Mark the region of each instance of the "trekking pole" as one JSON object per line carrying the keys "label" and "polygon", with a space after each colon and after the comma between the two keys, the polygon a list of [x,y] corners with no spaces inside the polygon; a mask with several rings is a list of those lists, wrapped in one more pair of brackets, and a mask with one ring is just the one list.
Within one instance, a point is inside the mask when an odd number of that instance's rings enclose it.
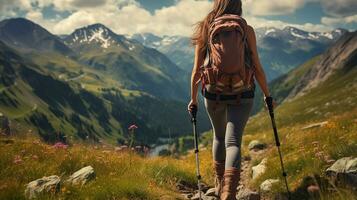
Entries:
{"label": "trekking pole", "polygon": [[274,115],[273,102],[273,98],[271,97],[266,97],[266,99],[265,99],[269,112],[271,120],[274,133],[275,140],[279,155],[282,170],[282,174],[284,178],[287,192],[288,192],[288,199],[291,199],[291,196],[290,191],[288,185],[287,178],[287,174],[284,167],[282,156],[280,149],[280,143],[278,134],[275,121]]}
{"label": "trekking pole", "polygon": [[199,151],[198,146],[198,138],[196,124],[197,120],[196,119],[197,111],[197,107],[196,105],[192,105],[190,108],[191,121],[193,125],[194,143],[195,148],[196,166],[196,173],[198,181],[198,185],[199,197],[200,200],[202,199],[201,196],[201,183],[200,185],[201,177],[199,167],[199,159],[198,155]]}

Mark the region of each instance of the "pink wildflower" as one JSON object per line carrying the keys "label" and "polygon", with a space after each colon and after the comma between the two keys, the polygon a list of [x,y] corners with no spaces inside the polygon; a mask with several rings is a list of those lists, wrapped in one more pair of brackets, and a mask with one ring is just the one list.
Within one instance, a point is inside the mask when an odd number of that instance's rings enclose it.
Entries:
{"label": "pink wildflower", "polygon": [[23,161],[21,157],[18,155],[16,155],[13,162],[15,164],[19,164]]}
{"label": "pink wildflower", "polygon": [[33,141],[33,144],[39,144],[41,143],[37,140]]}
{"label": "pink wildflower", "polygon": [[67,149],[68,145],[62,143],[62,142],[58,142],[54,144],[53,147],[57,149]]}
{"label": "pink wildflower", "polygon": [[127,129],[130,130],[134,130],[138,128],[134,123],[133,125],[132,125]]}

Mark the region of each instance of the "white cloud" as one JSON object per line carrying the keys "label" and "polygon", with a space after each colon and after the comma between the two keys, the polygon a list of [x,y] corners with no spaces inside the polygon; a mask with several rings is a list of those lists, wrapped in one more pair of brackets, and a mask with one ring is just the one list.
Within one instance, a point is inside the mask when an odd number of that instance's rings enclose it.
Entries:
{"label": "white cloud", "polygon": [[[197,22],[203,19],[212,7],[212,1],[206,0],[178,0],[174,5],[159,9],[152,13],[144,9],[136,0],[1,0],[5,4],[0,4],[0,11],[7,10],[7,16],[14,15],[13,7],[25,11],[26,17],[43,26],[53,33],[58,34],[69,34],[77,28],[96,23],[101,23],[107,26],[117,33],[122,34],[128,34],[150,32],[159,35],[179,35],[190,36],[193,31],[193,25]],[[356,22],[356,16],[332,18],[328,17],[323,17],[320,24],[294,24],[288,23],[278,20],[266,20],[263,15],[276,15],[292,13],[309,2],[316,2],[320,1],[326,8],[333,4],[327,2],[347,2],[352,7],[351,0],[291,0],[287,1],[279,0],[243,0],[243,7],[244,15],[253,27],[262,27],[271,26],[278,27],[291,26],[310,31],[326,31],[331,29],[341,23],[347,24]],[[53,6],[54,9],[60,12],[66,11],[71,14],[64,18],[45,19],[42,12],[44,7]],[[0,15],[5,16],[4,12]]]}
{"label": "white cloud", "polygon": [[353,23],[357,23],[357,15],[351,15],[353,16],[341,17],[323,17],[321,20],[322,23],[328,25],[328,26],[332,26],[336,27],[339,26]]}
{"label": "white cloud", "polygon": [[313,31],[318,32],[325,31],[329,31],[332,29],[331,26],[320,24],[314,24],[310,23],[300,24],[287,23],[279,20],[268,20],[261,17],[247,16],[249,17],[246,17],[248,24],[249,24],[255,28],[266,27],[272,27],[283,28],[287,26],[291,26],[294,27],[307,31]]}
{"label": "white cloud", "polygon": [[326,14],[328,15],[342,17],[351,16],[356,14],[357,12],[357,1],[355,0],[321,0],[321,3],[323,7]]}
{"label": "white cloud", "polygon": [[288,14],[292,13],[298,9],[303,7],[306,3],[311,2],[315,2],[319,0],[243,0],[243,4],[244,10],[247,14],[252,15],[258,16],[271,15],[277,15]]}
{"label": "white cloud", "polygon": [[[131,34],[141,32],[150,32],[159,35],[188,35],[192,34],[193,24],[202,19],[212,6],[212,3],[206,1],[182,0],[175,5],[157,10],[152,14],[136,3],[132,3],[128,2],[124,5],[112,0],[111,3],[104,6],[100,9],[91,10],[83,9],[74,12],[68,17],[60,21],[52,29],[56,34],[70,33],[76,28],[94,23],[102,23],[115,31],[115,32],[123,34]],[[121,7],[117,5],[122,5]]]}

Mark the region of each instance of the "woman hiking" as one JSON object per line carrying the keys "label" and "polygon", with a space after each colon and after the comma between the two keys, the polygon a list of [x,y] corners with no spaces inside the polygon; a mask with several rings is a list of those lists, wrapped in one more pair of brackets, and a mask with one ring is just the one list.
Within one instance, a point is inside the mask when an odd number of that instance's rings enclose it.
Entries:
{"label": "woman hiking", "polygon": [[264,71],[259,60],[254,29],[242,18],[242,4],[241,0],[214,0],[213,8],[203,20],[197,24],[196,30],[192,38],[192,42],[195,47],[195,56],[191,79],[191,100],[187,108],[191,112],[194,107],[198,105],[197,96],[199,83],[202,82],[202,93],[205,98],[204,103],[212,125],[214,135],[212,149],[215,177],[215,181],[216,195],[222,200],[229,200],[236,199],[236,189],[239,183],[240,178],[241,156],[241,142],[244,129],[249,117],[253,104],[255,86],[253,81],[256,80],[265,96],[270,98],[270,95]]}

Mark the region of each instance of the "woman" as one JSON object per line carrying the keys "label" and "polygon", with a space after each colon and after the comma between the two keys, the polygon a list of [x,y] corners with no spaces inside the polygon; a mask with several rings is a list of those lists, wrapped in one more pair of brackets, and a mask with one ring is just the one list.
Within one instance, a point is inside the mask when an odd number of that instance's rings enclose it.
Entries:
{"label": "woman", "polygon": [[[215,182],[216,194],[221,200],[231,199],[235,199],[237,186],[239,182],[240,176],[241,154],[240,150],[243,131],[250,114],[253,105],[254,90],[254,86],[250,91],[246,91],[241,94],[253,94],[253,95],[242,95],[239,101],[234,101],[214,100],[210,99],[205,96],[205,107],[210,119],[213,128],[214,136],[212,149],[215,174]],[[188,106],[188,110],[191,111],[192,107],[198,105],[197,96],[199,83],[202,77],[202,72],[200,68],[203,64],[207,54],[209,35],[209,27],[214,19],[225,14],[242,15],[242,4],[240,0],[215,0],[213,10],[197,25],[196,30],[192,38],[192,42],[195,46],[195,56],[191,79],[191,100]],[[259,60],[256,44],[256,40],[254,31],[252,27],[247,24],[246,35],[247,46],[250,51],[250,56],[251,64],[254,69],[254,78],[258,83],[266,98],[270,96],[264,71]],[[205,86],[204,90],[210,90],[209,86]]]}

